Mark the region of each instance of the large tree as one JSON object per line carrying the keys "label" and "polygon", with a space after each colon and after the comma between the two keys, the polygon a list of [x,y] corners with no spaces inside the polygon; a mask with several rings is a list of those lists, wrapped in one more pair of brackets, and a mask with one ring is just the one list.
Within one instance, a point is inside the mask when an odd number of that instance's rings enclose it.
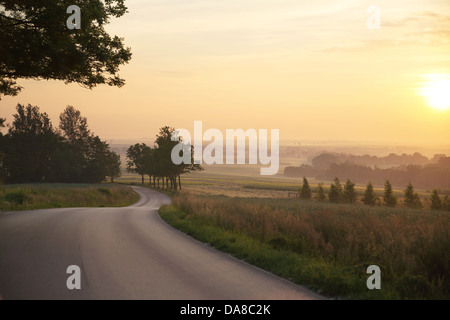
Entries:
{"label": "large tree", "polygon": [[110,180],[111,183],[114,183],[114,179],[120,177],[121,175],[121,166],[120,155],[117,153],[113,151],[107,151],[106,156],[106,165],[105,163],[106,171],[106,175]]}
{"label": "large tree", "polygon": [[[131,57],[130,49],[124,47],[123,39],[116,36],[109,35],[104,28],[112,17],[121,17],[126,13],[127,9],[124,4],[124,0],[77,0],[76,3],[72,0],[0,0],[0,95],[17,95],[22,87],[18,85],[16,80],[21,78],[62,80],[66,83],[77,83],[87,88],[92,88],[99,84],[105,84],[121,87],[125,82],[118,74],[119,66],[129,61]],[[68,7],[76,4],[81,9],[81,24],[80,29],[68,29],[66,22],[70,16],[67,12]]]}
{"label": "large tree", "polygon": [[50,119],[46,113],[41,113],[39,107],[30,105],[26,106],[18,104],[16,108],[17,112],[14,116],[14,119],[6,137],[6,153],[4,161],[8,181],[17,183],[28,182],[46,182],[50,174],[51,170],[50,164],[58,139],[53,129]]}
{"label": "large tree", "polygon": [[[177,144],[183,143],[183,137],[179,137],[175,129],[168,126],[160,128],[159,134],[156,137],[156,160],[159,166],[158,169],[161,175],[167,179],[176,190],[179,186],[181,190],[181,175],[185,173],[204,170],[203,169],[200,164],[195,164],[193,158],[194,150],[193,146],[190,146],[191,153],[190,155],[190,163],[185,163],[175,164],[172,160],[172,151]],[[173,141],[172,136],[178,138],[178,141]],[[187,151],[187,149],[183,149],[183,153]],[[176,182],[178,177],[178,183]]]}
{"label": "large tree", "polygon": [[146,154],[150,151],[147,151],[151,148],[144,143],[141,144],[137,143],[131,146],[127,150],[126,154],[127,160],[126,169],[128,172],[135,173],[141,175],[142,184],[144,184],[144,175],[147,174],[146,169],[148,164],[148,160],[146,158]]}

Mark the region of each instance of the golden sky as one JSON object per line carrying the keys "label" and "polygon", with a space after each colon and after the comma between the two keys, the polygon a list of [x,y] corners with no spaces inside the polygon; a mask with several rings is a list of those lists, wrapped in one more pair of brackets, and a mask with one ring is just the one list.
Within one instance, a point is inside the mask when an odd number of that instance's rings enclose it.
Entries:
{"label": "golden sky", "polygon": [[[91,90],[55,81],[18,80],[25,89],[16,97],[1,97],[0,115],[10,121],[17,103],[37,105],[52,118],[54,125],[58,124],[58,114],[68,105],[72,105],[88,118],[89,127],[104,139],[138,139],[155,136],[159,127],[166,125],[192,130],[194,120],[203,120],[203,129],[250,128],[280,129],[280,140],[335,140],[380,141],[391,144],[430,145],[450,145],[450,110],[433,108],[420,89],[434,74],[450,80],[450,0],[388,0],[355,1],[317,0],[312,1],[292,0],[127,0],[129,14],[111,21],[107,28],[111,33],[123,37],[133,53],[131,62],[121,68],[120,75],[127,80],[123,88],[100,86]],[[370,30],[367,26],[367,7],[377,5],[381,10],[381,29]],[[445,91],[448,81],[440,85]]]}

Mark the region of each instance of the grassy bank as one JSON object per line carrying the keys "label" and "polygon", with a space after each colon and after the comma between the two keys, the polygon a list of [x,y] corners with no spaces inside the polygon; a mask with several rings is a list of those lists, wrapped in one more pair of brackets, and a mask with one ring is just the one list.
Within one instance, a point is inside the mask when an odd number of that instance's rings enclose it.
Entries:
{"label": "grassy bank", "polygon": [[[447,212],[378,207],[373,208],[360,205],[340,205],[291,199],[231,198],[223,196],[213,196],[201,197],[188,194],[180,194],[172,198],[173,206],[160,208],[160,214],[167,222],[204,242],[210,243],[217,248],[300,284],[307,285],[323,294],[335,297],[362,299],[450,299],[450,216]],[[368,290],[366,286],[366,268],[373,264],[381,267],[382,290]]]}
{"label": "grassy bank", "polygon": [[139,198],[138,194],[129,187],[124,185],[110,184],[22,184],[18,185],[4,185],[0,186],[0,210],[4,211],[70,207],[118,207],[130,205],[137,201]]}

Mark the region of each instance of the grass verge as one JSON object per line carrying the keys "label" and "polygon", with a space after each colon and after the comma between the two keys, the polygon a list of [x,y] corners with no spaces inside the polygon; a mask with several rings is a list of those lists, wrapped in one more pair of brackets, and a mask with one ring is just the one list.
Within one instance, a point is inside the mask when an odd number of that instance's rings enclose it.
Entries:
{"label": "grass verge", "polygon": [[22,184],[18,185],[4,185],[0,186],[0,210],[7,211],[71,207],[120,207],[130,205],[138,201],[139,195],[128,186],[115,184]]}

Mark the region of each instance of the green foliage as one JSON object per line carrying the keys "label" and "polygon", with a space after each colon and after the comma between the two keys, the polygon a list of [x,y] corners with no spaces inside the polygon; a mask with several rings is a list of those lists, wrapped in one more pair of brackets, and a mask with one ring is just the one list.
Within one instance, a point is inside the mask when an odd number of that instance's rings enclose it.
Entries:
{"label": "green foliage", "polygon": [[[109,35],[104,28],[112,17],[120,17],[125,14],[127,9],[124,5],[124,0],[79,0],[75,3],[71,0],[44,0],[40,1],[30,0],[15,1],[3,0],[0,5],[0,95],[17,95],[22,88],[15,81],[20,78],[29,79],[50,79],[61,80],[67,83],[75,82],[87,88],[92,88],[99,84],[107,84],[113,86],[123,86],[124,80],[118,76],[119,66],[128,62],[131,57],[130,49],[124,47],[122,38]],[[66,11],[69,6],[74,4],[78,5],[81,10],[81,29],[69,30],[65,24],[69,16]]]}
{"label": "green foliage", "polygon": [[300,198],[303,199],[307,199],[307,200],[311,199],[312,195],[312,193],[307,179],[304,176],[303,180],[303,184],[300,191]]}
{"label": "green foliage", "polygon": [[11,204],[16,205],[21,205],[25,203],[29,198],[24,191],[20,190],[21,191],[15,191],[6,193],[3,197],[4,201],[10,202]]}
{"label": "green foliage", "polygon": [[371,182],[370,181],[367,185],[365,192],[362,198],[363,203],[367,205],[373,206],[376,205],[378,198],[374,190],[374,188]]}

